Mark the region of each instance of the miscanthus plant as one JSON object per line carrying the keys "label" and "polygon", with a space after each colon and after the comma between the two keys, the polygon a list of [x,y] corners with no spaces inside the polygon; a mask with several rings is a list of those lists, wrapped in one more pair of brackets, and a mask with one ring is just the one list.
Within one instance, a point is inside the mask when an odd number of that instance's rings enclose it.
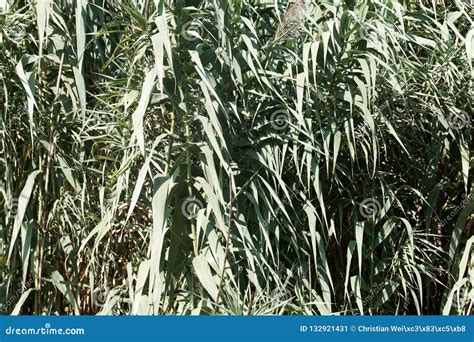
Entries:
{"label": "miscanthus plant", "polygon": [[473,309],[474,277],[472,117],[474,66],[473,9],[468,1],[338,0],[285,2],[238,0],[179,1],[112,0],[16,1],[0,0],[0,301],[2,314],[194,314],[254,315],[267,314],[343,315],[412,314],[471,314]]}

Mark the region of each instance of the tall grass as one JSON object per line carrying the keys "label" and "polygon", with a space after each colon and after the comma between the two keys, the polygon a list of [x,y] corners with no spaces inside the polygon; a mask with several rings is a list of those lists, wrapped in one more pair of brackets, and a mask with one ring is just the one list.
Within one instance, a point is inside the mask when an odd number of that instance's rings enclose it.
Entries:
{"label": "tall grass", "polygon": [[470,314],[474,303],[474,206],[472,178],[472,115],[474,68],[473,8],[466,1],[338,0],[312,1],[294,27],[285,1],[159,1],[39,0],[35,2],[2,0],[0,4],[0,172],[2,176],[0,224],[0,295],[3,314],[218,314],[241,315],[276,314]]}

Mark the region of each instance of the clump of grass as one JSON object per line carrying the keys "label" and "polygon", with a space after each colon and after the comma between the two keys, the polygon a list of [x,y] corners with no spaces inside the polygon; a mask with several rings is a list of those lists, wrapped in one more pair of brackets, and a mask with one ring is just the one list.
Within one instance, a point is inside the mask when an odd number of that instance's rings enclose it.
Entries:
{"label": "clump of grass", "polygon": [[4,314],[284,314],[468,314],[472,312],[472,227],[473,223],[471,111],[473,52],[472,8],[467,4],[360,1],[330,1],[308,5],[292,39],[273,39],[283,35],[285,3],[213,1],[189,7],[179,3],[127,1],[106,2],[45,2],[8,1],[0,11],[0,187],[0,303]]}

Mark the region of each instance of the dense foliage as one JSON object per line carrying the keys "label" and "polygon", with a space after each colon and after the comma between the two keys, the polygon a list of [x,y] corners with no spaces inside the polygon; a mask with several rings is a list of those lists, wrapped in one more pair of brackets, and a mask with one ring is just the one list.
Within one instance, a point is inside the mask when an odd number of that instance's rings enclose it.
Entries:
{"label": "dense foliage", "polygon": [[108,0],[20,1],[0,0],[0,207],[0,301],[2,314],[361,314],[470,314],[474,304],[474,229],[472,105],[474,97],[474,10],[467,0],[332,0],[289,3],[277,1],[230,0]]}

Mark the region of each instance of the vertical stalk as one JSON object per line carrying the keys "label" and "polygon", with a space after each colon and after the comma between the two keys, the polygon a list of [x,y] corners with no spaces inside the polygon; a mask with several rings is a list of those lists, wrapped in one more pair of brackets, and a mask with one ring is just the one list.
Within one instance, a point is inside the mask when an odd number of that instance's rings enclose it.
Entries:
{"label": "vertical stalk", "polygon": [[[175,117],[174,112],[171,112],[171,122],[169,134],[169,146],[167,154],[167,161],[165,167],[165,175],[169,176],[169,173],[172,155],[173,142],[174,138],[175,126]],[[165,112],[165,109],[162,110]]]}
{"label": "vertical stalk", "polygon": [[[188,190],[188,198],[192,198],[192,188],[191,181],[192,183],[191,160],[191,155],[189,149],[191,142],[191,136],[189,124],[189,118],[186,112],[184,121],[185,123],[185,128],[186,150],[186,161],[187,171],[186,178]],[[190,225],[191,223],[191,231],[193,243],[193,247],[194,257],[198,256],[198,249],[197,228],[195,220],[191,220]]]}
{"label": "vertical stalk", "polygon": [[227,233],[225,249],[222,266],[220,274],[220,280],[218,290],[216,297],[216,306],[218,305],[222,287],[223,283],[225,268],[229,249],[232,223],[232,218],[233,210],[232,212],[233,200],[233,177],[232,170],[229,170],[229,219]]}

